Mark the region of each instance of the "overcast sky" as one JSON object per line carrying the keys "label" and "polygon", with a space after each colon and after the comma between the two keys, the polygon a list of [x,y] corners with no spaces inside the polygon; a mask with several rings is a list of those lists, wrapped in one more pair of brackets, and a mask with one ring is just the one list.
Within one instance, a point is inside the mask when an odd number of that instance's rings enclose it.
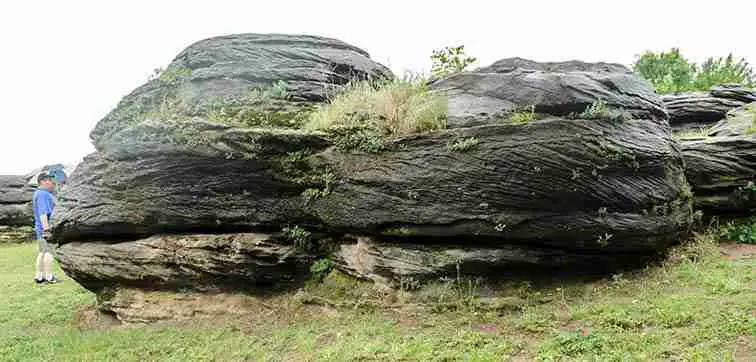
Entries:
{"label": "overcast sky", "polygon": [[367,50],[374,59],[389,66],[400,75],[405,70],[428,71],[431,50],[449,45],[464,44],[469,54],[478,57],[482,66],[504,57],[518,56],[543,61],[578,59],[588,61],[605,61],[629,64],[644,50],[657,51],[679,46],[688,58],[698,61],[707,56],[734,53],[756,64],[756,26],[753,19],[755,6],[748,1],[563,1],[389,1],[296,1],[274,0],[250,1],[67,1],[7,1],[0,4],[0,107],[0,174],[25,173],[44,164],[76,162],[93,150],[88,135],[93,126],[127,93],[147,80],[153,69],[166,66],[181,49],[200,39],[234,33],[292,33],[321,35],[337,38]]}

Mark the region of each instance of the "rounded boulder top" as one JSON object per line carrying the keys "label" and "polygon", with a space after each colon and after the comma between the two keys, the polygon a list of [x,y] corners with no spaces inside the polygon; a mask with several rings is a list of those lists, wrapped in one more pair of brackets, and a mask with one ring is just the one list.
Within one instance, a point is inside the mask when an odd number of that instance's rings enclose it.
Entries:
{"label": "rounded boulder top", "polygon": [[252,104],[254,113],[269,112],[257,99],[250,102],[249,96],[255,92],[273,100],[275,110],[287,109],[294,113],[302,107],[327,100],[340,86],[356,80],[393,78],[392,72],[388,68],[370,59],[366,51],[336,39],[303,35],[267,34],[236,34],[205,39],[191,45],[177,55],[175,59],[165,68],[156,72],[153,78],[123,98],[116,108],[100,121],[90,135],[99,150],[113,134],[148,118],[207,117],[222,105]]}
{"label": "rounded boulder top", "polygon": [[431,87],[447,92],[449,99],[449,126],[455,128],[500,123],[502,118],[519,110],[528,109],[540,114],[563,117],[579,114],[595,103],[601,103],[612,109],[625,112],[632,118],[659,121],[666,124],[667,116],[663,102],[648,83],[622,65],[609,63],[590,63],[579,61],[551,62],[538,62],[521,58],[507,58],[473,71],[458,73],[433,83]]}

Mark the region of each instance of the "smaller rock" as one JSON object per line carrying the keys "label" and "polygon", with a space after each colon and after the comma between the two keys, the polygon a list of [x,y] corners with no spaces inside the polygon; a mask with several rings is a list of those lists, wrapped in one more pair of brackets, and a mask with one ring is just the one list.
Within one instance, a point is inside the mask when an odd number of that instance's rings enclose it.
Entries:
{"label": "smaller rock", "polygon": [[98,291],[113,284],[150,289],[169,289],[214,290],[218,289],[253,290],[259,285],[274,286],[302,279],[309,273],[310,258],[291,246],[277,243],[271,235],[247,233],[217,234],[156,235],[145,239],[115,243],[103,242],[70,242],[58,247],[56,254],[62,268],[67,274],[89,290]]}
{"label": "smaller rock", "polygon": [[459,245],[429,245],[381,243],[369,237],[358,237],[356,243],[341,245],[334,255],[334,264],[338,270],[358,278],[371,280],[382,285],[393,285],[405,279],[425,280],[436,277],[457,277],[461,275],[486,275],[495,279],[497,269],[503,273],[519,268],[535,268],[543,270],[579,265],[591,265],[592,270],[598,270],[604,265],[615,265],[620,260],[617,256],[575,252],[549,248],[539,248],[530,246],[500,245],[494,247]]}

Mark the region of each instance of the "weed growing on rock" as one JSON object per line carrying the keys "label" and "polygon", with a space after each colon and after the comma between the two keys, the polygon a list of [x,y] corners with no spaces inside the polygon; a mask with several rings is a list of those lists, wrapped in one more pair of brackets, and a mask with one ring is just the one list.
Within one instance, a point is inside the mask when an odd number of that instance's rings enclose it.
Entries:
{"label": "weed growing on rock", "polygon": [[298,249],[305,251],[311,250],[312,246],[311,233],[305,229],[299,226],[295,225],[296,226],[286,227],[282,230],[285,237],[290,242]]}
{"label": "weed growing on rock", "polygon": [[332,261],[328,258],[324,258],[316,260],[311,266],[310,270],[313,280],[317,281],[321,281],[329,274],[332,269]]}
{"label": "weed growing on rock", "polygon": [[568,118],[576,119],[597,120],[605,120],[615,122],[620,122],[632,119],[632,115],[627,112],[628,111],[614,109],[610,108],[605,102],[599,99],[587,106],[583,112],[578,114],[571,114]]}
{"label": "weed growing on rock", "polygon": [[343,150],[354,150],[366,152],[378,152],[385,148],[386,138],[430,131],[446,128],[447,100],[441,94],[428,90],[425,79],[408,77],[400,80],[382,81],[365,81],[352,83],[346,86],[344,90],[333,98],[330,103],[322,106],[311,114],[307,128],[326,131],[332,135],[337,146]]}
{"label": "weed growing on rock", "polygon": [[477,148],[479,141],[476,137],[468,137],[466,138],[457,138],[448,143],[446,148],[450,152],[466,152]]}
{"label": "weed growing on rock", "polygon": [[526,124],[536,119],[535,109],[534,105],[523,109],[518,109],[514,111],[510,117],[510,122],[517,125]]}
{"label": "weed growing on rock", "polygon": [[455,47],[446,47],[443,49],[433,51],[431,57],[432,62],[431,73],[435,76],[442,77],[463,71],[476,62],[476,58],[469,56],[465,54],[464,45],[460,45]]}

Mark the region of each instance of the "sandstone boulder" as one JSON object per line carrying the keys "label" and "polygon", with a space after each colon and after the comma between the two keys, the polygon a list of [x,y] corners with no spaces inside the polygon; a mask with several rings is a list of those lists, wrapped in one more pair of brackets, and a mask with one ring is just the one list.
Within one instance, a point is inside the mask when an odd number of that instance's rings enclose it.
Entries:
{"label": "sandstone boulder", "polygon": [[675,132],[694,130],[703,127],[709,127],[726,117],[728,112],[745,104],[756,101],[756,93],[737,85],[721,85],[713,87],[707,92],[699,92],[663,95],[662,99],[669,114],[670,124]]}
{"label": "sandstone boulder", "polygon": [[[679,146],[672,138],[660,100],[645,83],[621,66],[573,62],[541,64],[522,60],[505,60],[479,72],[455,75],[432,85],[448,93],[453,129],[390,139],[383,151],[375,153],[342,150],[331,135],[295,129],[294,123],[270,124],[219,123],[215,113],[155,112],[146,117],[127,118],[136,98],[155,105],[158,95],[141,88],[130,95],[92,133],[98,150],[78,167],[60,198],[60,215],[56,220],[54,238],[61,243],[59,257],[64,270],[88,288],[96,290],[112,285],[146,288],[233,289],[298,279],[316,257],[332,257],[338,267],[356,276],[387,281],[405,276],[428,278],[447,272],[459,259],[472,274],[489,275],[503,268],[525,265],[544,268],[604,265],[658,253],[686,231],[691,221],[690,193],[685,180]],[[218,47],[192,46],[203,51],[186,51],[175,60],[194,70],[170,96],[190,105],[204,102],[182,87],[204,87],[203,68],[212,67],[211,89],[219,95],[238,91],[237,83],[219,79],[257,79],[239,75],[274,68],[283,53],[302,79],[314,79],[313,66],[319,77],[329,62],[300,49],[298,41],[286,46],[277,35],[269,42],[287,48],[270,57],[260,38],[220,38]],[[383,67],[367,61],[365,54],[343,45],[326,51],[334,41],[322,40],[317,49],[352,65],[346,73],[355,79],[387,75]],[[300,103],[322,100],[324,90],[313,83],[291,88],[292,96],[276,98],[276,105],[305,112]],[[540,117],[519,125],[501,121],[497,112],[528,104],[529,99]],[[631,116],[618,119],[580,118],[579,113],[599,101]],[[366,252],[374,261],[355,264],[351,234],[372,240]],[[228,48],[247,47],[247,51],[234,50],[230,69],[206,59],[226,59]],[[297,82],[298,76],[274,73],[288,82]],[[320,77],[337,87],[343,80]],[[242,107],[249,111],[261,103],[253,102]],[[455,147],[462,140],[472,147]]]}
{"label": "sandstone boulder", "polygon": [[699,139],[682,140],[682,148],[686,166],[686,174],[695,194],[695,206],[710,215],[730,214],[749,215],[756,207],[756,143],[756,113],[752,105],[731,111],[728,118],[711,127],[707,136]]}
{"label": "sandstone boulder", "polygon": [[0,175],[0,225],[13,226],[20,226],[31,225],[33,216],[32,214],[31,201],[34,189],[28,186],[26,180],[26,176],[20,176]]}
{"label": "sandstone boulder", "polygon": [[146,118],[156,118],[194,116],[234,118],[247,125],[297,126],[297,115],[315,102],[324,101],[341,86],[356,79],[387,78],[393,76],[387,68],[371,60],[365,51],[335,39],[301,35],[259,34],[238,34],[206,39],[193,44],[179,54],[165,70],[154,79],[135,90],[124,98],[115,109],[97,124],[91,135],[96,147],[102,148],[111,134]]}
{"label": "sandstone boulder", "polygon": [[587,63],[576,61],[548,63],[541,63],[519,58],[508,58],[471,72],[459,73],[433,83],[432,88],[446,91],[449,97],[449,127],[464,127],[495,122],[499,123],[514,110],[531,107],[535,112],[559,116],[565,116],[582,112],[593,103],[600,100],[612,108],[624,110],[635,118],[646,119],[667,119],[664,106],[650,85],[621,64]]}

